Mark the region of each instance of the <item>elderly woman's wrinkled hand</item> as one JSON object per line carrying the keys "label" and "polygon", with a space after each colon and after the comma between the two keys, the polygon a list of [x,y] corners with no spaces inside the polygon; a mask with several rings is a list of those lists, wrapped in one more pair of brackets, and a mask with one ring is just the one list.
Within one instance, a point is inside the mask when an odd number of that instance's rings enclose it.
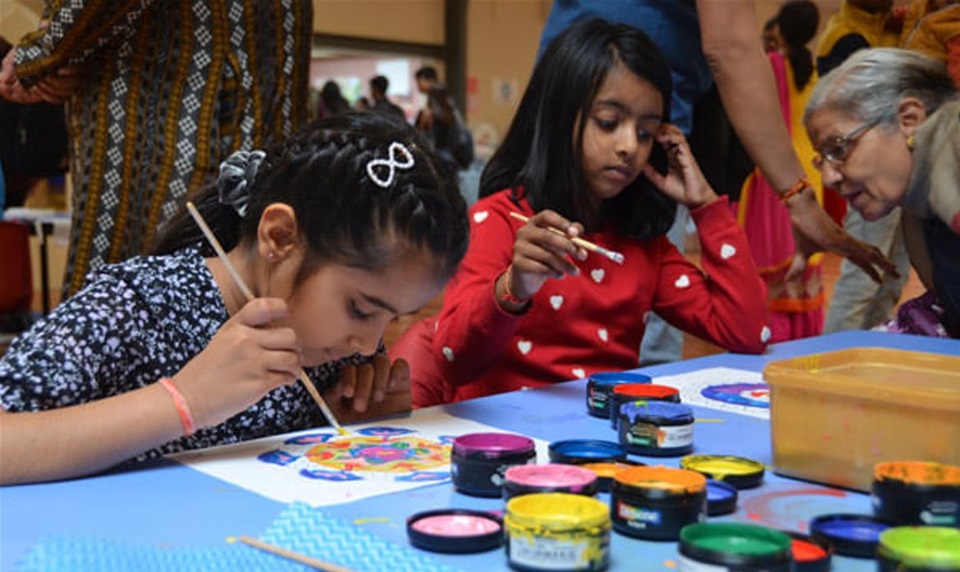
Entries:
{"label": "elderly woman's wrinkled hand", "polygon": [[797,253],[787,275],[787,280],[796,278],[805,271],[807,258],[813,254],[823,251],[833,252],[845,258],[862,269],[877,283],[882,283],[886,276],[900,277],[896,267],[878,248],[854,238],[836,224],[815,200],[811,192],[807,192],[802,195],[789,202],[791,219],[794,225],[794,235]]}

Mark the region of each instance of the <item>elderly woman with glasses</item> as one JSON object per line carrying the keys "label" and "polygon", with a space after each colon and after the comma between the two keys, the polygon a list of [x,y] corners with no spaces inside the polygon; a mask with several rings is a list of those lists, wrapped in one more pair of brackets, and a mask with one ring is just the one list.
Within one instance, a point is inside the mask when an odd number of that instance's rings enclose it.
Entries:
{"label": "elderly woman with glasses", "polygon": [[902,305],[894,321],[884,327],[892,331],[960,338],[960,96],[942,63],[907,50],[879,48],[860,51],[819,81],[808,103],[803,121],[818,154],[813,163],[821,170],[824,184],[834,187],[866,220],[878,220],[897,206],[903,207],[903,230],[911,262],[928,291],[924,296]]}

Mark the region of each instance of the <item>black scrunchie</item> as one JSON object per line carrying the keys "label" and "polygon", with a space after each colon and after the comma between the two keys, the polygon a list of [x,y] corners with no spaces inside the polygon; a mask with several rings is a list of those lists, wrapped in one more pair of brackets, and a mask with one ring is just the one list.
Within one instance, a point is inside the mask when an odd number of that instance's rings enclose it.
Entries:
{"label": "black scrunchie", "polygon": [[251,196],[251,190],[260,164],[264,159],[266,155],[261,149],[251,151],[238,151],[233,153],[220,165],[217,183],[219,191],[219,200],[221,204],[232,206],[240,216],[244,218]]}

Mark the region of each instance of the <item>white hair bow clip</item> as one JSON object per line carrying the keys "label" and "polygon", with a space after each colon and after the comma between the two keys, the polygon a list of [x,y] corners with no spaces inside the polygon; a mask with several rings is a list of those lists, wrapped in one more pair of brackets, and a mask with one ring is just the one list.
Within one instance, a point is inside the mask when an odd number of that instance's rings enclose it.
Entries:
{"label": "white hair bow clip", "polygon": [[[414,157],[407,147],[398,142],[394,142],[388,147],[388,159],[371,159],[365,167],[370,178],[374,183],[383,188],[389,188],[393,182],[397,169],[411,169],[415,164]],[[386,178],[380,176],[379,172],[386,168]]]}

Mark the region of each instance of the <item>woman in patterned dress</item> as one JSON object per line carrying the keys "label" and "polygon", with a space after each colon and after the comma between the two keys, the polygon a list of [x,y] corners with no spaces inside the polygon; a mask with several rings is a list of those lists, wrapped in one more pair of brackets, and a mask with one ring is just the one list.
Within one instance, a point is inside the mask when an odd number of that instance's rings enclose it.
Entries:
{"label": "woman in patterned dress", "polygon": [[390,362],[383,354],[381,336],[388,323],[399,315],[417,311],[442,289],[465,253],[467,236],[465,206],[454,181],[443,175],[440,160],[410,126],[376,114],[350,114],[320,121],[268,152],[237,153],[222,165],[217,187],[204,194],[197,205],[255,298],[250,303],[187,213],[181,213],[152,255],[101,268],[82,290],[14,342],[0,363],[0,484],[67,478],[95,472],[133,458],[142,459],[182,450],[231,443],[327,423],[295,376],[303,366],[341,422],[410,408],[409,374],[405,362]]}

